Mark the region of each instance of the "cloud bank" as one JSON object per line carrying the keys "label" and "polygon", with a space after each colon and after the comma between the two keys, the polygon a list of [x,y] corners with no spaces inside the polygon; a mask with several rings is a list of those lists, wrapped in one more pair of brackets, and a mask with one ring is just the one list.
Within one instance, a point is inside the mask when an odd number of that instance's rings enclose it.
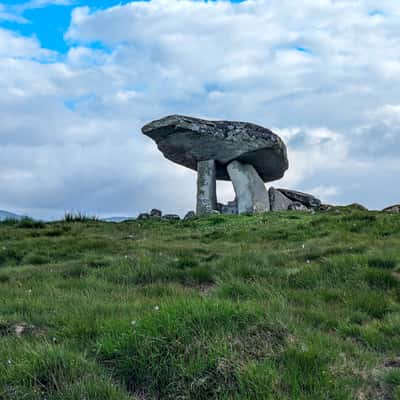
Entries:
{"label": "cloud bank", "polygon": [[[270,184],[313,191],[325,201],[338,203],[361,202],[374,209],[400,201],[397,186],[400,164],[400,3],[384,0],[378,3],[366,0],[298,0],[251,0],[235,4],[225,1],[207,3],[187,0],[153,0],[149,2],[136,2],[99,10],[79,6],[72,10],[70,26],[64,36],[69,48],[66,55],[44,49],[36,38],[22,36],[10,30],[0,28],[0,182],[1,188],[0,207],[44,217],[61,216],[65,210],[82,210],[100,215],[119,214],[134,215],[151,207],[181,213],[194,207],[195,174],[164,159],[151,141],[140,133],[140,127],[148,121],[167,114],[178,113],[208,118],[251,121],[272,128],[283,137],[288,146],[290,168],[284,179]],[[233,196],[230,184],[220,184],[219,197],[228,201]]]}

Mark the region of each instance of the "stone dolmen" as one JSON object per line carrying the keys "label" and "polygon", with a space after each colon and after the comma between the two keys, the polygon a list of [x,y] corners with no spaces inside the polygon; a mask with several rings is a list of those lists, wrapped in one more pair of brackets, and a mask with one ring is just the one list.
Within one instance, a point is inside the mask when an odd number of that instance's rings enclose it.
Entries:
{"label": "stone dolmen", "polygon": [[271,210],[269,197],[264,182],[273,181],[282,177],[288,168],[288,163],[286,147],[281,138],[268,129],[251,123],[224,121],[211,121],[177,115],[172,115],[146,124],[142,129],[142,133],[153,139],[164,156],[174,162],[197,171],[198,175],[197,186],[197,215],[208,214],[218,210],[218,205],[216,195],[216,180],[231,180],[236,194],[237,208],[238,213],[255,213]]}

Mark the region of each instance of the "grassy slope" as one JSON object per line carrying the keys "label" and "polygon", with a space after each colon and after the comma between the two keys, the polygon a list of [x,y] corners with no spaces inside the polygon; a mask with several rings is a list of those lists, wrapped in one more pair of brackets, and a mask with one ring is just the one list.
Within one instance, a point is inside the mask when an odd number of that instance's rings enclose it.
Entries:
{"label": "grassy slope", "polygon": [[[184,222],[152,221],[112,224],[92,221],[40,224],[27,221],[0,224],[0,399],[212,399],[400,399],[400,216],[343,209],[323,214],[277,213],[252,217],[219,216]],[[28,324],[22,336],[15,335],[15,325]]]}

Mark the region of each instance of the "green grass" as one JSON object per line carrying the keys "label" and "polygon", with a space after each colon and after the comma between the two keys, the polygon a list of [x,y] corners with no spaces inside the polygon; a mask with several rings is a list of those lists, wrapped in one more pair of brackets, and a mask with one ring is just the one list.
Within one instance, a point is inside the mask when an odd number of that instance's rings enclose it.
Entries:
{"label": "green grass", "polygon": [[113,224],[82,216],[67,218],[61,222],[45,224],[27,219],[0,223],[0,399],[46,399],[50,400],[113,399],[330,399],[400,399],[400,216],[359,210],[349,207],[312,215],[294,212],[276,213],[254,216],[216,216],[185,221],[145,220]]}

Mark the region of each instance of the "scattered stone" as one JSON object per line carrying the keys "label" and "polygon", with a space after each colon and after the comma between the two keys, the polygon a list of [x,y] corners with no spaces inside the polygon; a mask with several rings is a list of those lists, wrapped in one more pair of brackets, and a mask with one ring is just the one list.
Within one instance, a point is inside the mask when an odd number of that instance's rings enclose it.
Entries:
{"label": "scattered stone", "polygon": [[226,204],[219,203],[217,204],[218,212],[219,210],[221,214],[238,214],[238,210],[237,201],[236,199],[232,201],[230,201]]}
{"label": "scattered stone", "polygon": [[196,213],[194,211],[190,211],[184,216],[184,220],[188,220],[191,219],[196,218]]}
{"label": "scattered stone", "polygon": [[305,206],[308,207],[315,208],[319,208],[321,205],[321,201],[312,195],[310,194],[292,190],[284,189],[276,189],[279,191],[288,198],[293,201],[299,202]]}
{"label": "scattered stone", "polygon": [[321,204],[319,208],[319,211],[323,212],[327,212],[332,210],[335,208],[331,205],[327,204]]}
{"label": "scattered stone", "polygon": [[299,202],[291,202],[293,203],[289,205],[288,210],[297,211],[308,212],[309,210],[308,208],[301,203]]}
{"label": "scattered stone", "polygon": [[158,209],[152,209],[150,212],[150,217],[155,218],[161,218],[162,216],[162,211]]}
{"label": "scattered stone", "polygon": [[39,329],[33,325],[29,324],[25,322],[17,322],[13,323],[7,322],[0,322],[0,337],[3,336],[14,335],[12,336],[20,337],[24,335],[38,335],[41,333],[40,329]]}
{"label": "scattered stone", "polygon": [[[142,127],[142,132],[156,142],[159,149],[169,160],[197,171],[198,175],[197,215],[208,214],[217,209],[216,190],[216,179],[225,180],[232,180],[237,193],[239,212],[263,212],[269,210],[269,200],[266,190],[261,190],[260,183],[276,180],[283,176],[288,167],[288,162],[285,144],[277,135],[270,130],[254,124],[242,122],[220,121],[210,121],[178,115],[172,115],[150,123]],[[249,188],[250,194],[246,193]]]}
{"label": "scattered stone", "polygon": [[179,215],[173,214],[167,214],[163,216],[162,219],[167,220],[180,220],[180,219]]}
{"label": "scattered stone", "polygon": [[385,209],[381,210],[384,212],[391,213],[400,213],[400,204],[396,204],[398,205],[393,205],[385,208]]}
{"label": "scattered stone", "polygon": [[141,213],[137,218],[137,220],[146,220],[150,218],[150,215],[147,213]]}
{"label": "scattered stone", "polygon": [[270,205],[271,211],[285,211],[289,209],[289,207],[293,202],[278,190],[273,187],[270,187],[268,192],[269,192]]}

